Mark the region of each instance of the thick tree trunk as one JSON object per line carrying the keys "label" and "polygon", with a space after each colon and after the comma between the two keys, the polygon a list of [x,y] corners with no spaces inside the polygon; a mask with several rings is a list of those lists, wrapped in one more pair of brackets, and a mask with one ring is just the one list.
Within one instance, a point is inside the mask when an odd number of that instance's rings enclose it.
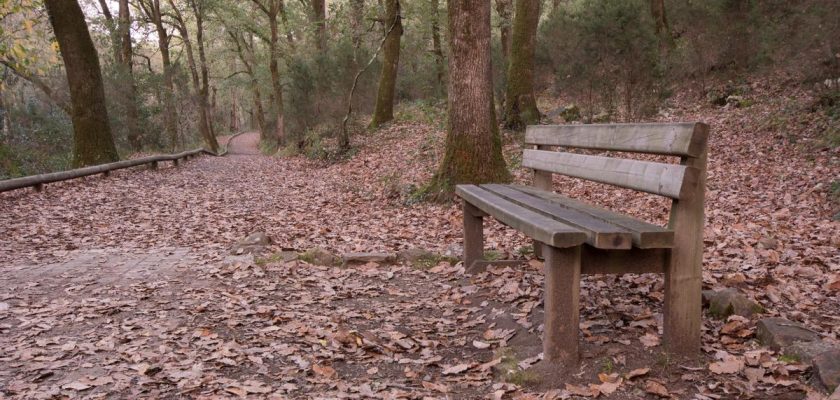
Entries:
{"label": "thick tree trunk", "polygon": [[502,153],[502,144],[495,116],[492,84],[491,49],[490,2],[486,0],[448,0],[450,43],[451,54],[449,58],[449,113],[445,152],[441,165],[430,186],[430,194],[445,196],[453,190],[455,184],[470,183],[504,182],[510,179]]}
{"label": "thick tree trunk", "polygon": [[209,75],[207,65],[203,36],[204,32],[203,27],[203,21],[204,13],[202,0],[192,0],[190,1],[196,20],[196,42],[198,47],[200,71],[201,75],[201,101],[203,105],[204,118],[207,120],[207,126],[209,133],[210,142],[214,152],[217,152],[218,146],[215,133],[212,116],[212,104],[209,98],[210,94]]}
{"label": "thick tree trunk", "polygon": [[374,113],[370,125],[372,128],[376,128],[382,124],[387,122],[393,120],[393,111],[396,83],[400,52],[400,41],[403,30],[401,22],[400,7],[399,0],[386,0],[385,30],[386,34],[383,50],[383,63],[379,82],[378,91]]}
{"label": "thick tree trunk", "polygon": [[432,20],[431,28],[433,49],[433,53],[435,57],[435,63],[438,91],[438,95],[443,95],[446,87],[445,78],[444,56],[442,49],[440,30],[439,11],[439,0],[431,0]]}
{"label": "thick tree trunk", "polygon": [[510,129],[519,130],[524,129],[526,125],[538,123],[540,118],[534,95],[534,57],[537,27],[540,13],[540,0],[516,0],[511,47],[508,67],[504,117],[504,126]]}
{"label": "thick tree trunk", "polygon": [[121,99],[124,104],[124,108],[126,115],[126,126],[128,133],[128,141],[133,151],[141,151],[143,142],[142,133],[140,127],[139,115],[137,99],[137,90],[133,75],[132,64],[133,53],[132,48],[130,28],[130,13],[128,0],[119,0],[118,28],[120,41],[120,57],[119,61],[120,69],[120,85],[122,90]]}
{"label": "thick tree trunk", "polygon": [[117,161],[119,157],[115,147],[108,119],[104,90],[97,52],[86,26],[85,18],[79,5],[75,0],[44,0],[66,70],[72,104],[71,118],[74,130],[74,166],[79,167]]}

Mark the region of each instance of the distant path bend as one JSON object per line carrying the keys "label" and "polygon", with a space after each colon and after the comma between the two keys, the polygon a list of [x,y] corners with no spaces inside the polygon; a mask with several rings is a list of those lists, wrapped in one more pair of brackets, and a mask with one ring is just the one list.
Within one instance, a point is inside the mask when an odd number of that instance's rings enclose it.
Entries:
{"label": "distant path bend", "polygon": [[227,143],[228,155],[237,155],[244,156],[261,155],[261,151],[259,149],[260,137],[259,132],[253,131],[239,134]]}

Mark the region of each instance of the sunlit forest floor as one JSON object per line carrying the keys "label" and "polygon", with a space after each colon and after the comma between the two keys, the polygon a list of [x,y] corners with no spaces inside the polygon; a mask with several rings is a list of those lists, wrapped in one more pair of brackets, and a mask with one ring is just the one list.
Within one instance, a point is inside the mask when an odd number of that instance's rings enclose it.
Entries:
{"label": "sunlit forest floor", "polygon": [[[494,258],[522,258],[522,266],[495,268],[471,277],[454,258],[461,246],[461,213],[457,204],[414,203],[412,193],[432,175],[442,150],[443,134],[438,125],[404,119],[378,132],[354,138],[358,152],[346,162],[326,163],[308,159],[236,154],[221,158],[206,157],[155,171],[138,169],[50,185],[41,194],[23,190],[0,195],[0,393],[9,397],[48,398],[65,396],[147,398],[175,397],[380,398],[567,398],[571,396],[618,398],[822,398],[809,365],[756,344],[756,321],[773,315],[802,323],[829,344],[838,345],[840,327],[840,222],[831,219],[840,209],[832,186],[840,176],[840,154],[821,139],[825,120],[808,111],[808,93],[755,84],[745,107],[715,107],[686,94],[655,119],[708,122],[711,126],[703,289],[736,288],[765,309],[764,314],[718,320],[704,311],[703,356],[698,360],[673,360],[663,355],[660,340],[663,280],[657,275],[586,276],[581,292],[583,353],[580,373],[555,382],[527,372],[538,359],[542,313],[542,264],[531,257],[527,238],[494,222],[486,228],[486,247]],[[663,224],[669,207],[662,199],[557,177],[554,190]],[[350,252],[394,252],[418,247],[440,255],[429,262],[370,263],[345,266],[318,266],[310,256],[296,261],[286,255],[317,248],[338,255]],[[274,242],[257,258],[229,258],[230,247],[252,232],[265,232]],[[521,149],[517,135],[506,134],[506,157],[519,182],[528,183],[529,173],[518,166]]]}

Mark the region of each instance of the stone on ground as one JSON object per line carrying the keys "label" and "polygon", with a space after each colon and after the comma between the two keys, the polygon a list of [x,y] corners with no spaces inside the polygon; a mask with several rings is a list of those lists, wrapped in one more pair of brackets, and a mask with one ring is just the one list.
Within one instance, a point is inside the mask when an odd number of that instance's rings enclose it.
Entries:
{"label": "stone on ground", "polygon": [[719,291],[707,290],[702,292],[703,298],[709,305],[709,313],[713,316],[720,319],[725,319],[733,314],[742,316],[749,317],[757,313],[761,313],[765,310],[759,304],[751,300],[737,290],[732,288],[728,288]]}
{"label": "stone on ground", "polygon": [[314,247],[299,255],[299,259],[310,264],[324,266],[335,266],[340,264],[341,259],[332,253],[320,247]]}
{"label": "stone on ground", "polygon": [[397,255],[393,253],[369,252],[359,252],[357,253],[346,253],[341,256],[342,260],[342,265],[345,265],[353,263],[366,263],[370,262],[383,263],[391,263],[397,260]]}
{"label": "stone on ground", "polygon": [[786,352],[789,347],[797,343],[818,341],[820,339],[819,335],[801,324],[782,318],[774,318],[762,318],[757,324],[756,336],[761,343],[777,351]]}
{"label": "stone on ground", "polygon": [[416,247],[402,250],[397,253],[397,257],[402,261],[412,264],[422,260],[433,259],[438,257],[438,255],[432,252],[422,248]]}
{"label": "stone on ground", "polygon": [[239,255],[244,254],[257,254],[263,252],[267,246],[271,244],[272,242],[271,238],[264,232],[255,232],[245,238],[232,247],[231,254]]}
{"label": "stone on ground", "polygon": [[814,358],[812,363],[815,375],[823,386],[829,390],[829,392],[836,391],[840,384],[840,349],[835,348],[818,355]]}

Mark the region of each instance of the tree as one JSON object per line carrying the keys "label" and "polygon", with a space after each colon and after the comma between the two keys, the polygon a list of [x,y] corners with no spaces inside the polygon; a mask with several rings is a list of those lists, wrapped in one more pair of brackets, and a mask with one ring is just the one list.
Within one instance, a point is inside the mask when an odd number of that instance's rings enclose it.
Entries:
{"label": "tree", "polygon": [[400,39],[403,31],[401,20],[399,0],[387,0],[384,20],[386,29],[383,51],[383,63],[381,71],[375,108],[370,126],[375,129],[384,123],[393,120],[393,113],[394,97],[400,52]]}
{"label": "tree", "polygon": [[211,127],[208,109],[209,105],[209,79],[203,47],[203,7],[199,0],[188,0],[189,6],[194,10],[196,21],[196,31],[201,67],[201,77],[199,77],[198,66],[194,53],[187,25],[182,13],[175,5],[173,0],[168,0],[173,12],[173,16],[176,22],[175,27],[180,32],[186,52],[194,89],[196,93],[195,97],[199,110],[199,131],[212,152],[217,152],[219,147]]}
{"label": "tree", "polygon": [[252,91],[254,106],[254,114],[258,127],[261,141],[268,140],[266,124],[264,114],[261,90],[254,69],[256,64],[254,54],[253,43],[243,37],[240,33],[228,29],[228,33],[236,47],[237,55],[243,64],[250,79],[250,86]]}
{"label": "tree", "polygon": [[173,69],[170,57],[170,35],[163,23],[163,14],[161,10],[160,0],[139,0],[138,3],[146,18],[150,22],[155,26],[163,70],[164,84],[163,97],[164,113],[164,127],[170,142],[170,150],[174,151],[177,147],[178,134],[177,115],[177,111],[174,93]]}
{"label": "tree", "polygon": [[435,58],[435,63],[437,82],[439,88],[439,92],[442,92],[445,87],[445,82],[444,57],[441,44],[441,39],[439,23],[439,0],[431,0],[431,12],[432,10],[431,21],[432,45],[433,45],[432,52]]}
{"label": "tree", "polygon": [[448,195],[456,184],[471,183],[504,182],[511,179],[502,154],[502,144],[495,116],[492,83],[492,70],[490,54],[490,2],[486,0],[448,0],[450,42],[448,104],[448,124],[444,158],[429,187],[429,194],[441,198]]}
{"label": "tree", "polygon": [[511,47],[508,68],[504,115],[504,126],[510,129],[521,130],[527,125],[539,122],[539,115],[534,94],[534,57],[537,27],[539,22],[540,8],[540,0],[516,0]]}
{"label": "tree", "polygon": [[76,1],[64,0],[44,0],[50,22],[56,37],[65,67],[72,104],[71,117],[74,134],[74,152],[73,165],[79,167],[117,161],[119,157],[115,147],[108,118],[101,72],[97,52],[89,33],[82,10]]}
{"label": "tree", "polygon": [[270,54],[269,67],[271,78],[274,98],[275,126],[275,143],[279,145],[285,143],[285,127],[283,97],[283,90],[279,68],[279,35],[278,16],[285,15],[283,0],[252,0],[255,5],[267,16],[270,30],[269,49]]}
{"label": "tree", "polygon": [[325,51],[327,46],[326,25],[326,0],[311,0],[312,9],[312,21],[315,26],[316,48],[321,52]]}
{"label": "tree", "polygon": [[140,128],[140,120],[137,99],[137,91],[132,68],[132,64],[133,54],[130,29],[131,25],[129,5],[127,0],[119,0],[118,25],[118,29],[120,41],[120,52],[119,67],[121,82],[123,88],[122,99],[126,115],[126,124],[128,132],[128,140],[133,150],[138,151],[142,150],[142,134]]}
{"label": "tree", "polygon": [[500,20],[499,25],[500,39],[503,58],[503,65],[506,73],[510,53],[511,37],[511,0],[495,0],[495,7]]}

